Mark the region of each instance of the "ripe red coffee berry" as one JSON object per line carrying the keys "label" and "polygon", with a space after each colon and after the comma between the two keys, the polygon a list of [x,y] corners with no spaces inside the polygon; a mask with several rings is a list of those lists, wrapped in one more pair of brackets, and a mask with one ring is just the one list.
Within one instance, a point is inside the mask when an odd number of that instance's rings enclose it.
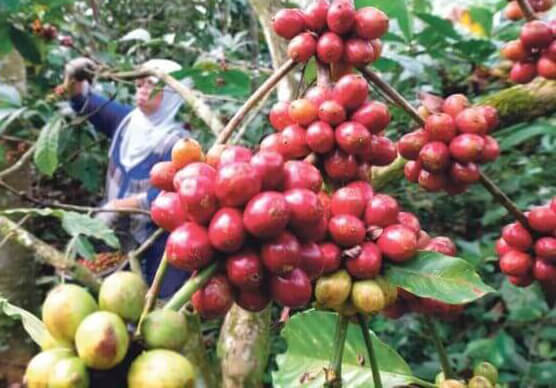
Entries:
{"label": "ripe red coffee berry", "polygon": [[331,151],[334,147],[335,143],[335,136],[334,129],[327,123],[323,121],[318,121],[308,126],[306,133],[306,141],[308,146],[313,152],[320,153],[327,153]]}
{"label": "ripe red coffee berry", "polygon": [[301,98],[293,101],[290,103],[288,112],[291,119],[298,124],[305,126],[310,124],[317,119],[318,115],[318,109],[312,102],[305,98]]}
{"label": "ripe red coffee berry", "polygon": [[321,35],[317,43],[316,50],[318,59],[322,62],[327,64],[336,63],[340,61],[344,53],[344,42],[342,38],[337,34],[333,32],[326,32]]}
{"label": "ripe red coffee berry", "polygon": [[521,30],[520,39],[525,48],[530,50],[533,49],[543,49],[549,46],[552,42],[553,38],[553,34],[552,30],[549,25],[542,21],[536,20],[525,23]]}
{"label": "ripe red coffee berry", "polygon": [[150,174],[150,183],[155,187],[161,190],[168,191],[174,191],[173,180],[177,170],[173,163],[170,161],[164,161],[156,163],[151,169]]}
{"label": "ripe red coffee berry", "polygon": [[358,218],[354,216],[345,214],[334,216],[330,219],[328,227],[330,235],[335,242],[342,247],[349,248],[362,243],[365,237],[366,231],[363,222]]}
{"label": "ripe red coffee berry", "polygon": [[297,308],[305,306],[311,300],[312,292],[312,286],[309,277],[300,269],[297,268],[289,273],[281,276],[272,276],[270,280],[270,289],[272,298],[281,305],[292,308]]}
{"label": "ripe red coffee berry", "polygon": [[547,79],[552,80],[556,79],[556,61],[550,58],[546,55],[544,55],[537,61],[537,69],[538,75]]}
{"label": "ripe red coffee berry", "polygon": [[203,176],[196,176],[198,177],[184,179],[180,185],[178,193],[180,201],[188,219],[203,225],[209,223],[212,217],[218,208],[218,201],[215,192],[215,187],[213,181]]}
{"label": "ripe red coffee berry", "polygon": [[548,261],[537,257],[533,266],[533,274],[534,278],[541,282],[554,285],[556,282],[556,266]]}
{"label": "ripe red coffee berry", "polygon": [[434,173],[438,173],[444,171],[449,167],[450,163],[450,153],[449,149],[447,145],[441,142],[437,141],[433,141],[426,144],[421,150],[419,154],[419,160],[421,163],[423,168],[430,172]]}
{"label": "ripe red coffee berry", "polygon": [[268,151],[277,152],[281,154],[280,146],[281,142],[281,137],[280,133],[273,133],[264,137],[260,144],[260,149],[264,151]]}
{"label": "ripe red coffee berry", "polygon": [[455,162],[451,165],[450,172],[450,177],[455,181],[459,183],[466,184],[472,184],[476,182],[480,179],[480,173],[479,169],[477,165],[473,163],[468,163],[464,164]]}
{"label": "ripe red coffee berry", "polygon": [[332,89],[328,87],[320,86],[316,86],[309,89],[305,94],[304,98],[310,101],[318,108],[319,108],[321,104],[325,101],[332,99]]}
{"label": "ripe red coffee berry", "polygon": [[329,29],[334,32],[341,35],[349,32],[352,28],[355,20],[355,16],[356,12],[352,2],[349,0],[334,0],[330,6],[328,11],[327,18],[327,24]]}
{"label": "ripe red coffee berry", "polygon": [[391,140],[384,136],[372,135],[370,149],[362,156],[364,160],[370,163],[375,166],[385,166],[391,164],[395,160],[398,155],[396,145]]}
{"label": "ripe red coffee berry", "polygon": [[304,18],[302,13],[299,9],[295,9],[283,9],[277,12],[276,15],[272,18],[273,28],[276,33],[280,36],[284,38],[289,40],[293,38],[297,35],[304,31],[306,27]]}
{"label": "ripe red coffee berry", "polygon": [[243,246],[246,236],[246,232],[243,223],[243,217],[240,210],[233,208],[221,208],[216,212],[211,221],[208,230],[209,239],[212,246],[219,251],[227,253],[232,253],[237,251]]}
{"label": "ripe red coffee berry", "polygon": [[286,160],[300,158],[309,154],[310,152],[306,142],[306,134],[304,128],[296,124],[286,127],[280,134],[280,139],[279,148],[280,152]]}
{"label": "ripe red coffee berry", "polygon": [[288,45],[287,54],[288,52],[288,57],[292,59],[296,62],[307,62],[316,52],[317,40],[313,37],[312,33],[306,32],[298,35],[293,38]]}
{"label": "ripe red coffee berry", "polygon": [[385,13],[378,9],[373,7],[365,7],[357,10],[355,17],[355,30],[357,35],[361,38],[370,40],[380,38],[388,31],[389,25],[389,20]]}
{"label": "ripe red coffee berry", "polygon": [[335,244],[331,242],[324,242],[319,244],[319,247],[323,256],[324,266],[323,273],[326,274],[334,272],[340,268],[342,262],[341,253],[341,249]]}
{"label": "ripe red coffee berry", "polygon": [[417,251],[417,240],[416,233],[406,226],[399,224],[386,227],[377,242],[378,246],[385,256],[392,261],[399,262],[404,262],[414,257]]}
{"label": "ripe red coffee berry", "polygon": [[317,168],[308,162],[300,161],[288,161],[284,166],[284,170],[283,190],[286,191],[292,189],[307,189],[317,193],[321,190],[323,182],[320,172]]}
{"label": "ripe red coffee berry", "polygon": [[373,47],[369,41],[367,40],[353,38],[349,39],[345,42],[344,55],[347,62],[355,66],[367,65],[368,64],[375,61],[377,58]]}
{"label": "ripe red coffee berry", "polygon": [[454,138],[450,143],[449,148],[451,156],[458,161],[463,163],[474,162],[480,160],[485,144],[484,138],[475,134],[465,133]]}
{"label": "ripe red coffee berry", "polygon": [[320,120],[325,122],[333,126],[335,126],[345,121],[346,119],[346,112],[343,106],[339,103],[333,100],[329,100],[322,103],[319,108],[318,115]]}
{"label": "ripe red coffee berry", "polygon": [[351,188],[355,188],[360,190],[363,196],[365,202],[365,206],[371,200],[374,195],[374,191],[372,187],[368,182],[364,181],[356,181],[351,183],[346,186],[346,187]]}
{"label": "ripe red coffee berry", "polygon": [[527,273],[531,268],[533,264],[533,260],[529,254],[515,250],[511,250],[505,254],[501,257],[499,262],[500,268],[502,272],[508,275],[515,276],[521,276]]}
{"label": "ripe red coffee berry", "polygon": [[190,178],[194,178],[198,176],[203,176],[213,182],[216,178],[216,170],[207,163],[197,162],[189,164],[180,170],[174,175],[173,182],[174,191],[178,191],[181,184],[185,179]]}
{"label": "ripe red coffee berry", "polygon": [[324,210],[317,194],[314,192],[307,189],[293,189],[285,192],[284,195],[286,202],[290,210],[290,224],[295,227],[301,227],[301,228],[317,224],[321,219],[324,213]]}
{"label": "ripe red coffee berry", "polygon": [[226,271],[228,279],[232,285],[242,289],[256,289],[262,286],[264,270],[260,259],[254,251],[247,249],[228,257],[226,261]]}
{"label": "ripe red coffee berry", "polygon": [[281,131],[288,126],[295,123],[289,116],[289,109],[290,103],[281,101],[276,103],[275,103],[271,109],[269,116],[269,120],[273,128],[277,131]]}
{"label": "ripe red coffee berry", "polygon": [[503,47],[501,52],[502,56],[509,60],[513,62],[517,62],[526,60],[529,55],[528,51],[525,48],[520,40],[514,40],[509,42]]}
{"label": "ripe red coffee berry", "polygon": [[404,175],[408,181],[412,182],[413,183],[417,183],[422,168],[420,162],[410,160],[405,164],[404,169]]}
{"label": "ripe red coffee berry", "polygon": [[488,105],[484,105],[477,108],[481,111],[487,122],[487,132],[489,132],[497,128],[500,122],[499,120],[498,113],[497,109],[492,106]]}
{"label": "ripe red coffee berry", "polygon": [[236,303],[242,308],[248,311],[253,312],[259,312],[263,310],[270,303],[270,299],[264,290],[259,289],[253,290],[248,290],[240,289],[236,299]]}
{"label": "ripe red coffee berry", "polygon": [[522,84],[527,83],[533,80],[537,75],[537,67],[535,63],[531,62],[518,62],[513,65],[510,74],[510,78],[513,82]]}
{"label": "ripe red coffee berry", "polygon": [[152,203],[150,211],[153,222],[162,228],[168,231],[172,231],[188,220],[185,212],[180,202],[178,194],[171,192],[161,192]]}
{"label": "ripe red coffee berry", "polygon": [[534,247],[536,255],[541,257],[546,260],[548,260],[552,262],[556,262],[556,238],[552,237],[542,237],[536,241]]}
{"label": "ripe red coffee berry", "polygon": [[427,244],[423,250],[437,252],[447,256],[455,257],[457,252],[456,246],[452,240],[447,237],[439,236],[434,238]]}
{"label": "ripe red coffee berry", "polygon": [[508,252],[513,249],[503,238],[499,238],[496,242],[495,247],[496,254],[500,257],[501,257]]}
{"label": "ripe red coffee berry", "polygon": [[467,108],[457,115],[455,122],[457,127],[460,132],[465,133],[470,133],[480,135],[486,135],[489,127],[488,123],[481,109],[479,108]]}
{"label": "ripe red coffee berry", "polygon": [[284,231],[277,237],[262,244],[261,249],[260,256],[265,267],[271,272],[275,274],[283,274],[289,272],[298,266],[300,258],[300,244],[296,237],[292,234],[286,231]]}
{"label": "ripe red coffee berry", "polygon": [[353,187],[344,187],[337,190],[331,198],[330,207],[331,212],[333,216],[344,214],[349,214],[359,218],[362,216],[366,206],[366,202],[362,192],[360,189]]}
{"label": "ripe red coffee berry", "polygon": [[299,268],[302,269],[311,280],[315,280],[323,274],[325,264],[323,255],[320,248],[318,244],[314,242],[306,242],[301,244],[300,253],[300,257]]}
{"label": "ripe red coffee berry", "polygon": [[419,221],[417,217],[413,214],[409,212],[399,212],[397,220],[399,224],[406,226],[412,230],[416,233],[419,233],[421,229],[421,226]]}
{"label": "ripe red coffee berry", "polygon": [[462,94],[454,94],[446,98],[442,106],[442,111],[451,116],[454,120],[460,112],[461,113],[464,109],[470,106],[470,103],[466,96]]}
{"label": "ripe red coffee berry", "polygon": [[188,271],[194,271],[200,269],[209,264],[212,260],[214,252],[210,243],[207,230],[203,227],[195,223],[187,222],[174,230],[169,236],[166,245],[166,251],[168,262],[176,268]]}
{"label": "ripe red coffee berry", "polygon": [[556,197],[553,197],[553,198],[550,203],[550,207],[552,210],[552,211],[556,212]]}
{"label": "ripe red coffee berry", "polygon": [[376,244],[372,242],[364,242],[361,247],[361,253],[355,257],[346,259],[345,264],[348,271],[351,275],[358,279],[371,279],[376,277],[379,273],[382,266],[382,252]]}
{"label": "ripe red coffee berry", "polygon": [[305,225],[293,225],[292,229],[298,239],[302,242],[320,242],[325,240],[327,236],[328,226],[328,219],[324,214],[319,221],[315,224]]}
{"label": "ripe red coffee berry", "polygon": [[366,80],[361,75],[351,74],[347,74],[340,78],[334,87],[333,92],[334,99],[348,110],[355,110],[361,106],[367,100],[368,94],[368,86]]}
{"label": "ripe red coffee berry", "polygon": [[425,126],[425,130],[427,134],[430,141],[438,141],[448,143],[455,137],[457,133],[455,123],[453,118],[449,115],[445,113],[438,113],[430,116],[426,119]]}
{"label": "ripe red coffee berry", "polygon": [[430,141],[427,132],[423,129],[419,129],[402,136],[398,142],[398,151],[402,157],[411,160],[417,160],[419,153],[424,146],[426,144]]}
{"label": "ripe red coffee berry", "polygon": [[332,153],[327,155],[324,161],[324,165],[326,173],[330,178],[336,181],[350,181],[356,178],[358,174],[358,163],[354,156],[346,153],[336,148]]}
{"label": "ripe red coffee berry", "polygon": [[544,233],[551,233],[556,230],[556,213],[548,206],[543,206],[541,207],[537,207],[530,210],[527,216],[530,226],[535,230]]}
{"label": "ripe red coffee berry", "polygon": [[330,5],[328,0],[316,0],[311,3],[304,9],[303,14],[305,23],[309,29],[315,32],[320,32],[326,25],[326,21],[328,10]]}
{"label": "ripe red coffee berry", "polygon": [[241,146],[232,145],[228,145],[222,152],[219,160],[218,167],[221,168],[227,165],[238,162],[250,162],[252,156],[252,152],[249,148]]}
{"label": "ripe red coffee berry", "polygon": [[357,155],[362,155],[366,149],[370,146],[371,139],[371,135],[364,125],[356,122],[348,121],[338,126],[335,131],[335,141],[342,150],[350,154]]}
{"label": "ripe red coffee berry", "polygon": [[420,173],[419,171],[418,183],[421,187],[430,192],[439,192],[448,188],[448,182],[445,174],[441,173],[435,174],[425,170],[421,169]]}
{"label": "ripe red coffee berry", "polygon": [[528,249],[532,247],[533,241],[531,234],[519,223],[512,223],[505,226],[502,231],[502,236],[506,243],[515,249],[522,251],[526,251]]}
{"label": "ripe red coffee berry", "polygon": [[262,184],[262,190],[276,190],[282,186],[284,179],[284,160],[281,154],[271,151],[267,151],[261,150],[251,158],[250,163],[259,177]]}
{"label": "ripe red coffee berry", "polygon": [[480,159],[480,163],[484,163],[489,162],[496,160],[499,156],[501,151],[498,142],[492,137],[488,135],[484,137],[485,144]]}
{"label": "ripe red coffee berry", "polygon": [[373,134],[378,134],[384,130],[389,124],[391,120],[391,116],[387,106],[381,102],[375,101],[371,101],[365,103],[357,110],[352,114],[350,120],[361,123],[363,125]]}
{"label": "ripe red coffee berry", "polygon": [[233,291],[225,275],[221,274],[215,274],[207,283],[207,284],[193,294],[191,301],[196,311],[205,319],[213,319],[223,317],[230,308],[233,303]]}
{"label": "ripe red coffee berry", "polygon": [[553,61],[556,61],[556,39],[546,50],[545,55],[550,59]]}
{"label": "ripe red coffee berry", "polygon": [[375,194],[372,199],[368,203],[365,212],[365,223],[369,226],[374,226],[385,227],[397,223],[399,211],[400,211],[397,201],[391,196],[383,194]]}
{"label": "ripe red coffee berry", "polygon": [[275,237],[285,230],[290,218],[290,211],[283,194],[278,192],[266,191],[268,192],[259,193],[248,202],[243,213],[243,223],[248,231],[254,236],[261,239],[266,239]]}
{"label": "ripe red coffee berry", "polygon": [[215,192],[222,206],[233,207],[242,206],[261,190],[261,180],[256,171],[250,164],[243,162],[230,164],[219,169],[216,181]]}
{"label": "ripe red coffee berry", "polygon": [[527,287],[532,284],[535,280],[535,279],[532,274],[530,272],[526,274],[521,276],[509,276],[507,277],[509,282],[518,287]]}

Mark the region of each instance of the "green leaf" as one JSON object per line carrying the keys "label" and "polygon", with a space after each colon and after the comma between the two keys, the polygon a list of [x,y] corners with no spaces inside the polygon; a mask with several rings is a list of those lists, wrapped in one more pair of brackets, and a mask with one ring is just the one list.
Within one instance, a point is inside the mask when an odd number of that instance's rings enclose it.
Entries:
{"label": "green leaf", "polygon": [[510,369],[513,367],[522,372],[526,371],[528,363],[523,357],[519,355],[519,351],[514,339],[502,330],[494,337],[475,340],[469,343],[464,353],[468,357],[476,361],[487,361],[499,368]]}
{"label": "green leaf", "polygon": [[556,380],[556,361],[544,361],[531,365],[528,375],[533,381],[540,385],[552,386]]}
{"label": "green leaf", "polygon": [[404,0],[355,0],[356,9],[357,8],[372,6],[380,9],[388,15],[392,19],[396,20],[406,40],[407,41],[411,41],[413,37],[413,26],[407,4],[408,2]]}
{"label": "green leaf", "polygon": [[89,240],[84,236],[80,235],[78,235],[75,240],[74,245],[76,250],[78,254],[87,260],[91,261],[94,259],[95,255],[95,251],[93,246]]}
{"label": "green leaf", "polygon": [[432,28],[444,36],[451,38],[455,40],[461,40],[462,38],[460,34],[456,31],[452,22],[448,20],[439,17],[428,13],[416,13],[417,18],[418,17]]}
{"label": "green leaf", "polygon": [[493,14],[488,8],[482,7],[470,7],[469,12],[470,10],[470,15],[472,20],[482,26],[488,36],[491,36],[493,23]]}
{"label": "green leaf", "polygon": [[40,51],[37,44],[35,39],[28,33],[12,26],[11,27],[9,33],[12,43],[22,56],[30,62],[34,64],[40,64],[42,60]]}
{"label": "green leaf", "polygon": [[[25,107],[17,109],[13,109],[8,115],[4,116],[2,111],[6,110],[4,109],[0,109],[0,134],[2,134],[8,127],[8,126],[21,116],[21,115],[27,111],[27,107]],[[8,109],[10,108],[5,108]]]}
{"label": "green leaf", "polygon": [[491,42],[487,40],[475,39],[470,39],[472,40],[460,41],[453,45],[453,48],[461,53],[462,56],[466,57],[470,61],[476,63],[482,63],[486,61],[497,49],[495,45]]}
{"label": "green leaf", "polygon": [[516,287],[506,280],[503,284],[501,290],[501,294],[506,306],[510,313],[508,319],[516,321],[533,321],[542,317],[549,310],[539,285],[535,283],[530,286],[525,288],[521,287]]}
{"label": "green leaf", "polygon": [[428,252],[420,251],[413,260],[400,264],[386,266],[385,276],[391,283],[418,296],[431,298],[451,304],[459,304],[468,303],[480,298],[488,293],[496,291],[483,282],[471,264],[460,258],[446,256],[435,252]]}
{"label": "green leaf", "polygon": [[0,57],[7,54],[11,51],[13,47],[12,42],[9,35],[9,28],[8,24],[3,21],[0,24]]}
{"label": "green leaf", "polygon": [[0,298],[0,311],[12,318],[20,319],[25,330],[36,344],[40,346],[44,343],[44,340],[50,336],[43,322],[35,316],[29,312],[12,304],[8,303],[7,299]]}
{"label": "green leaf", "polygon": [[47,175],[52,176],[58,165],[58,150],[59,136],[63,126],[63,119],[60,115],[55,115],[48,121],[42,129],[36,144],[36,149],[34,155],[34,161],[41,172]]}
{"label": "green leaf", "polygon": [[[288,347],[286,353],[277,356],[278,371],[273,372],[273,386],[279,388],[300,387],[323,387],[325,372],[333,352],[333,339],[337,317],[334,313],[311,310],[294,315],[286,324],[281,334],[286,339]],[[367,351],[359,327],[350,323],[347,334],[343,358],[342,371],[342,379],[346,387],[373,387],[371,371],[368,362]],[[372,341],[376,352],[384,387],[407,385],[420,380],[413,377],[410,368],[397,352],[379,340],[374,333],[370,332]]]}
{"label": "green leaf", "polygon": [[545,120],[539,120],[532,124],[522,124],[504,129],[496,133],[496,136],[499,140],[500,146],[503,151],[509,150],[518,145],[524,142],[540,135],[549,134],[556,135],[556,126]]}

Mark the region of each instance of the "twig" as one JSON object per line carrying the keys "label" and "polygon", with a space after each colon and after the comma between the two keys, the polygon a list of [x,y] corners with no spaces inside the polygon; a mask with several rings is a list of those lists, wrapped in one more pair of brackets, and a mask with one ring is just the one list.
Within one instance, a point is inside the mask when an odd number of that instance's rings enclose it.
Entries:
{"label": "twig", "polygon": [[16,232],[17,228],[21,228],[23,225],[31,216],[32,215],[28,214],[23,217],[17,222],[12,230],[7,234],[4,237],[0,243],[0,248],[2,248],[7,241],[11,238],[13,237]]}
{"label": "twig", "polygon": [[164,307],[165,310],[171,310],[178,311],[187,303],[195,292],[206,284],[206,283],[210,278],[219,268],[219,263],[213,263],[188,279],[184,284],[172,297],[166,304]]}
{"label": "twig", "polygon": [[2,179],[11,174],[17,171],[25,165],[25,163],[31,159],[33,155],[36,148],[36,144],[33,144],[19,159],[19,160],[9,167],[0,172],[0,179]]}
{"label": "twig", "polygon": [[529,21],[536,20],[537,18],[534,10],[531,6],[528,0],[517,0],[517,1],[522,12],[525,18]]}
{"label": "twig", "polygon": [[142,276],[141,265],[140,267],[139,258],[147,249],[151,247],[154,243],[165,231],[161,228],[159,228],[146,240],[136,249],[129,252],[127,256],[129,261],[130,267],[132,271]]}
{"label": "twig", "polygon": [[215,145],[222,144],[226,142],[233,132],[251,109],[253,108],[266,93],[274,88],[281,79],[285,76],[296,66],[296,62],[291,59],[289,59],[251,95],[251,96],[228,123],[224,129],[219,134],[214,144]]}
{"label": "twig", "polygon": [[382,388],[382,383],[377,359],[371,339],[369,334],[368,323],[366,316],[360,313],[357,316],[361,330],[368,353],[370,366],[371,366],[374,384],[374,388]]}
{"label": "twig", "polygon": [[342,378],[341,374],[343,353],[349,322],[349,318],[342,314],[338,314],[335,337],[333,347],[333,353],[328,370],[326,372],[326,379],[325,386],[329,388],[342,388]]}
{"label": "twig", "polygon": [[438,354],[444,375],[446,379],[450,379],[455,377],[453,370],[450,365],[447,354],[441,339],[431,318],[425,314],[423,314],[423,318],[426,326],[431,335],[436,349]]}

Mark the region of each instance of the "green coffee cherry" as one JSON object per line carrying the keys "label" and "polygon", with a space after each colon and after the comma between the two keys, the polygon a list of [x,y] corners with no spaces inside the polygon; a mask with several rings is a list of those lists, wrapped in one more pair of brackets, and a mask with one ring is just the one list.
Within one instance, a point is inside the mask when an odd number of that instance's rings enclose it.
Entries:
{"label": "green coffee cherry", "polygon": [[492,384],[496,384],[498,377],[498,371],[496,367],[490,363],[486,362],[481,362],[474,367],[473,374],[475,376],[481,376],[486,378]]}

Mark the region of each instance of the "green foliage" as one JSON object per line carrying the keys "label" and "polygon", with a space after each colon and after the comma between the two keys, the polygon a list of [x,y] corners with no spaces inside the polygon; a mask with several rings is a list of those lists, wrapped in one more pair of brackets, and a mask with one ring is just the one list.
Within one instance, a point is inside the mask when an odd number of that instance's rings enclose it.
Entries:
{"label": "green foliage", "polygon": [[36,149],[34,155],[34,161],[41,172],[51,176],[58,166],[58,149],[60,133],[63,127],[63,118],[55,114],[45,125],[42,129],[36,144]]}
{"label": "green foliage", "polygon": [[49,336],[47,329],[41,320],[29,312],[23,309],[11,304],[4,298],[0,297],[0,312],[12,318],[20,319],[24,329],[34,342],[39,346],[44,343],[45,339]]}

